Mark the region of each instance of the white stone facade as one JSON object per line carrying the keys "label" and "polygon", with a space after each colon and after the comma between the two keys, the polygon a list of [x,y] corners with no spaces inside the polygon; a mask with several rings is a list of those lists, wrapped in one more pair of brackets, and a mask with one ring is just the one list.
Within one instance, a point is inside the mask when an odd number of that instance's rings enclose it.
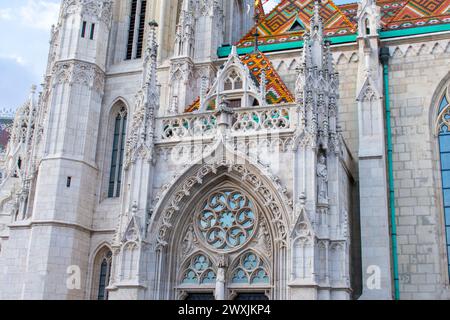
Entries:
{"label": "white stone facade", "polygon": [[[446,32],[381,41],[377,31],[380,13],[374,1],[362,0],[357,15],[361,26],[356,43],[330,45],[325,41],[317,4],[304,49],[266,53],[268,59],[294,97],[292,103],[266,104],[266,85],[256,82],[234,48],[226,59],[217,57],[218,47],[238,41],[253,24],[253,1],[185,0],[130,1],[126,0],[63,0],[58,24],[53,28],[46,79],[38,98],[33,92],[28,102],[18,111],[2,169],[5,173],[0,189],[0,299],[184,299],[208,294],[221,301],[251,294],[270,299],[393,299],[394,286],[387,160],[383,68],[379,55],[380,46],[389,47],[390,98],[392,110],[394,175],[400,293],[402,299],[449,299],[450,295],[439,152],[436,137],[437,102],[450,81],[450,34]],[[371,287],[369,278],[379,270],[379,286]],[[198,97],[198,110],[188,113],[184,110]]]}

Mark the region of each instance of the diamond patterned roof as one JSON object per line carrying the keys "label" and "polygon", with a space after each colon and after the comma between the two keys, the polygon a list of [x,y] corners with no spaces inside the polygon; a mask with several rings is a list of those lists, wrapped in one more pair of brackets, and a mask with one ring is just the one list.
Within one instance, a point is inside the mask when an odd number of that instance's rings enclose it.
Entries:
{"label": "diamond patterned roof", "polygon": [[[383,31],[450,23],[450,0],[378,0],[377,4],[381,9],[381,25]],[[282,0],[273,10],[264,17],[258,25],[259,44],[264,45],[297,41],[301,40],[305,31],[290,29],[296,20],[300,20],[305,27],[309,28],[310,19],[313,13],[314,0]],[[357,23],[356,18],[358,6],[357,2],[336,6],[332,0],[327,0],[322,2],[320,13],[324,23],[324,32],[327,37],[336,37],[357,34]],[[254,46],[254,39],[255,27],[242,38],[238,45],[242,48]]]}
{"label": "diamond patterned roof", "polygon": [[[314,12],[314,0],[282,0],[275,8],[262,19],[258,26],[258,30],[260,45],[301,40],[305,30],[291,29],[296,21],[300,21],[300,23],[308,28]],[[324,21],[325,35],[330,36],[336,36],[353,34],[356,29],[355,25],[350,21],[332,1],[328,0],[322,3],[320,10],[320,14]],[[254,41],[255,27],[239,42],[239,47],[249,47],[254,45]]]}

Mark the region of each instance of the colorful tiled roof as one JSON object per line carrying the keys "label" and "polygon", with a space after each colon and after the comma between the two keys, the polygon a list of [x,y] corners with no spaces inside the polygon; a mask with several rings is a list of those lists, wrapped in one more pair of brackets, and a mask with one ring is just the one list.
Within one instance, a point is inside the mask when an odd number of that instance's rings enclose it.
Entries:
{"label": "colorful tiled roof", "polygon": [[[378,0],[377,4],[381,10],[381,27],[383,31],[450,23],[450,0]],[[258,25],[259,45],[273,44],[298,41],[302,38],[304,31],[292,27],[295,21],[299,21],[300,25],[308,29],[313,10],[314,0],[282,0]],[[328,0],[322,3],[320,14],[324,21],[324,34],[328,37],[336,37],[357,34],[357,23],[356,18],[358,7],[357,2],[336,6],[332,0]],[[242,48],[254,46],[254,39],[255,27],[237,44]]]}
{"label": "colorful tiled roof", "polygon": [[391,1],[384,0],[376,2],[378,3],[384,13],[382,22],[383,24],[383,29],[387,30],[400,29],[423,26],[447,23],[450,23],[450,0],[419,0],[397,1]]}
{"label": "colorful tiled roof", "polygon": [[[269,59],[261,52],[254,52],[241,57],[239,58],[249,70],[252,77],[256,84],[260,85],[262,71],[265,70],[266,78],[266,100],[267,104],[274,104],[291,103],[295,101],[293,96],[276,71]],[[192,112],[198,110],[200,107],[200,98],[198,97],[191,105],[186,108],[186,112]],[[213,103],[208,106],[208,110],[215,110],[215,106]]]}
{"label": "colorful tiled roof", "polygon": [[281,79],[272,64],[262,52],[258,52],[256,53],[246,54],[245,56],[241,57],[241,61],[247,66],[251,73],[251,74],[258,84],[260,84],[262,71],[265,70],[266,76],[266,102],[269,104],[274,104],[289,103],[294,102],[294,98],[287,87]]}
{"label": "colorful tiled roof", "polygon": [[[381,10],[381,24],[382,30],[390,30],[401,29],[446,23],[450,23],[450,0],[406,0],[402,1],[382,0],[378,0],[377,3]],[[352,21],[356,23],[356,16],[358,7],[357,3],[352,3],[339,6],[342,12]]]}
{"label": "colorful tiled roof", "polygon": [[[309,26],[311,18],[314,12],[314,0],[283,0],[258,24],[259,44],[261,45],[279,43],[293,41],[297,41],[301,39],[305,31]],[[331,0],[325,2],[321,4],[320,13],[324,21],[325,35],[330,36],[338,36],[352,34],[355,32],[356,27],[341,11]],[[255,27],[239,42],[239,47],[249,47],[254,45],[254,41]]]}

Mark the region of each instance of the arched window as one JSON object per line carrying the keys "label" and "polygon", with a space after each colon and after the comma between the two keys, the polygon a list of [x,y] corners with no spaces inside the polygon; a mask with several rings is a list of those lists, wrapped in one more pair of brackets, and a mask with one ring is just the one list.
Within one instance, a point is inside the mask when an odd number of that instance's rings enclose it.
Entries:
{"label": "arched window", "polygon": [[122,107],[115,120],[114,129],[114,133],[112,153],[111,163],[109,184],[108,193],[108,198],[120,197],[123,163],[124,154],[126,138],[127,120],[127,112],[125,107]]}
{"label": "arched window", "polygon": [[112,251],[107,247],[103,247],[98,253],[94,261],[93,275],[92,290],[92,299],[101,300],[108,300],[108,294],[106,289],[108,285],[110,280],[112,260]]}
{"label": "arched window", "polygon": [[248,195],[243,191],[233,187],[225,187],[209,193],[199,203],[191,217],[182,242],[182,257],[181,266],[178,270],[178,290],[185,294],[180,296],[189,299],[195,299],[197,293],[229,299],[253,299],[257,300],[266,299],[272,283],[270,270],[271,243],[270,236],[267,230],[267,223],[263,215],[258,214],[258,206],[253,198]]}
{"label": "arched window", "polygon": [[437,129],[439,136],[440,161],[442,177],[443,198],[444,206],[446,236],[448,261],[448,271],[450,276],[450,101],[450,97],[447,89],[440,102],[437,124]]}
{"label": "arched window", "polygon": [[227,76],[226,80],[224,82],[224,91],[235,90],[239,90],[243,88],[243,82],[240,75],[234,70],[232,70]]}

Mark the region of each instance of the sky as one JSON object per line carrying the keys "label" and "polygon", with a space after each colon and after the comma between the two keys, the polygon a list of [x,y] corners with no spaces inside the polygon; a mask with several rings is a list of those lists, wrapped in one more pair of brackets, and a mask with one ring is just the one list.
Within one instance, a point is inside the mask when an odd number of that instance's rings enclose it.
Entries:
{"label": "sky", "polygon": [[[57,23],[60,0],[0,0],[0,38],[2,42],[0,49],[0,109],[15,109],[25,102],[29,94],[32,85],[38,85],[42,83],[47,61],[51,26]],[[266,11],[272,8],[281,0],[272,0],[267,5]],[[357,0],[335,0],[336,4],[354,2]]]}

